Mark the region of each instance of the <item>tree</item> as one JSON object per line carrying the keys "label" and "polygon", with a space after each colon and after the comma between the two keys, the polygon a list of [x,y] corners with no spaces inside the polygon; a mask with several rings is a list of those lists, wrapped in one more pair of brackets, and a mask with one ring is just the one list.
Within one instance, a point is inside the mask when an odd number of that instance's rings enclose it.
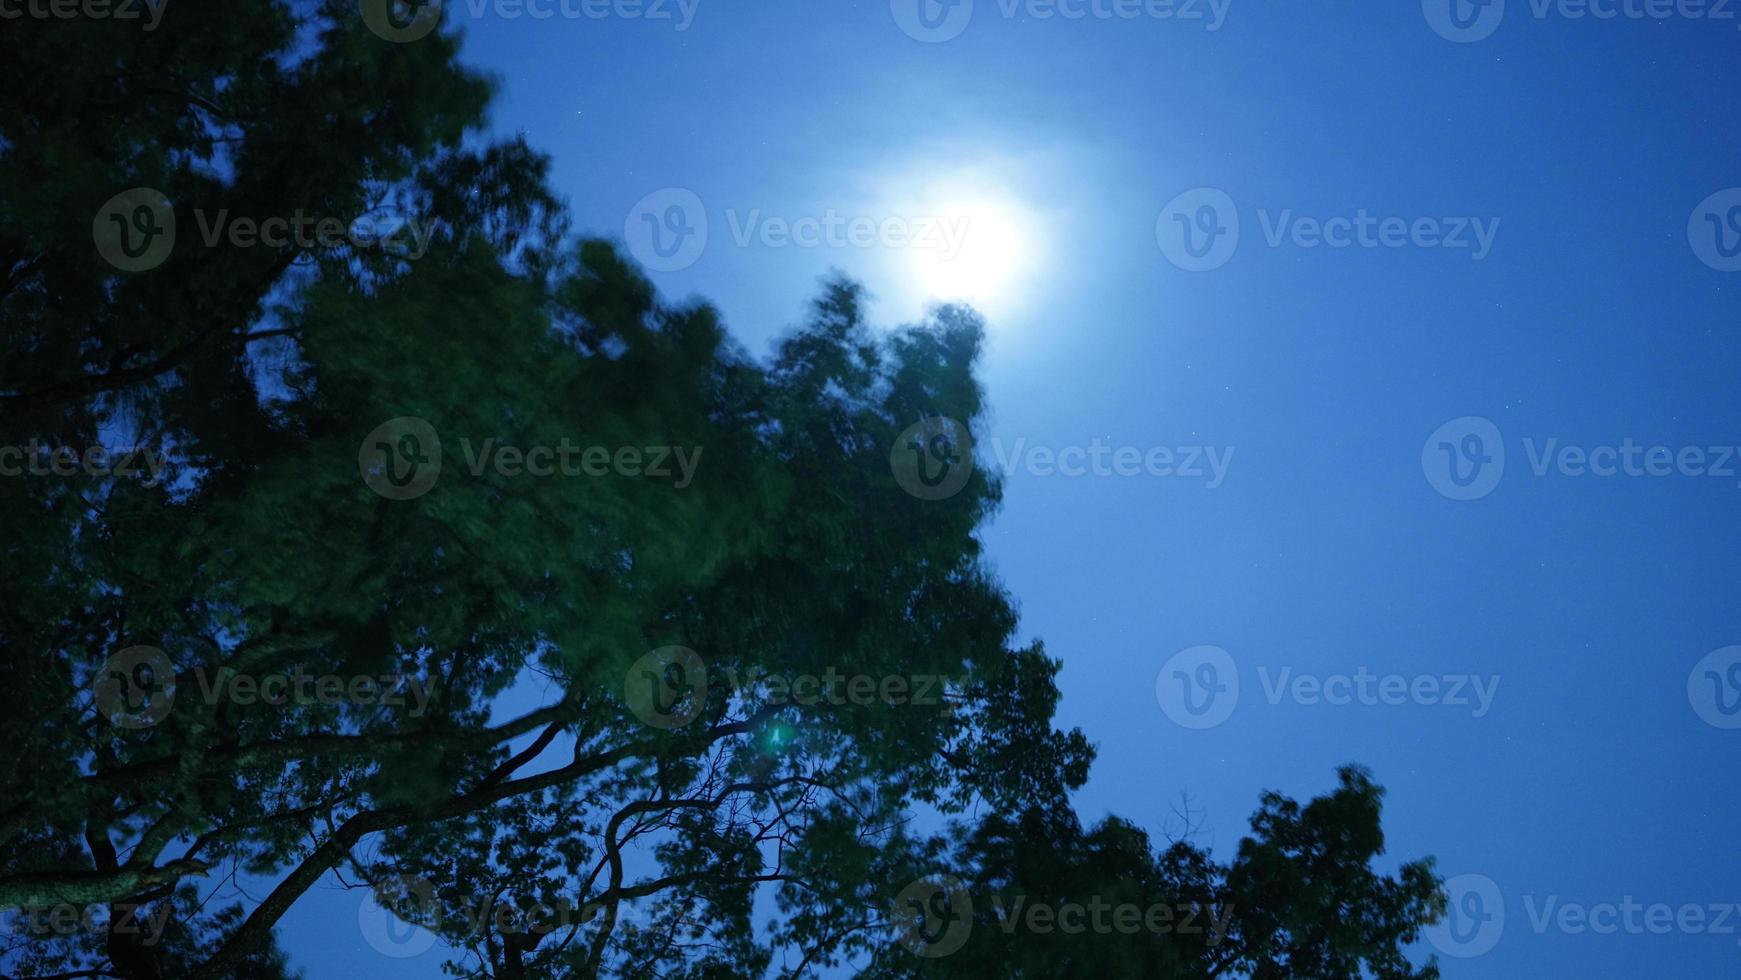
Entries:
{"label": "tree", "polygon": [[1343,768],[1337,789],[1304,805],[1279,794],[1266,793],[1248,836],[1225,864],[1184,839],[1156,851],[1143,830],[1115,816],[1086,832],[1067,805],[1034,806],[1015,814],[994,813],[960,836],[951,864],[958,869],[908,893],[906,948],[881,949],[869,976],[983,977],[1278,978],[1437,978],[1436,965],[1415,969],[1401,950],[1442,913],[1442,899],[1430,860],[1405,863],[1394,877],[1375,873],[1370,864],[1384,852],[1380,818],[1382,792],[1361,769]]}
{"label": "tree", "polygon": [[[928,322],[885,335],[866,326],[857,285],[827,281],[808,319],[764,362],[737,349],[708,305],[667,305],[608,242],[571,240],[543,158],[522,141],[488,142],[480,130],[492,83],[458,64],[451,34],[392,44],[343,3],[222,5],[186,0],[148,34],[123,21],[17,20],[0,78],[14,96],[0,114],[0,446],[23,447],[0,486],[8,575],[0,585],[0,734],[12,750],[0,773],[0,908],[98,910],[91,928],[26,937],[24,970],[133,978],[286,977],[274,927],[316,880],[338,874],[465,951],[453,969],[475,976],[732,975],[808,968],[885,949],[898,928],[890,889],[949,862],[943,838],[906,829],[913,811],[1063,814],[1093,755],[1083,734],[1052,728],[1057,663],[1039,645],[1013,646],[1016,616],[974,536],[1000,500],[997,481],[969,466],[951,493],[910,492],[892,458],[913,448],[939,465],[983,414],[974,367],[984,328],[971,310],[940,308]],[[1342,952],[1407,940],[1418,902],[1373,912],[1389,932],[1300,946]],[[211,881],[240,871],[275,883],[261,901],[210,909]],[[1367,897],[1364,861],[1302,871],[1309,883]],[[86,452],[97,446],[145,447],[143,475]],[[772,892],[781,914],[758,922],[756,897]],[[1264,896],[1279,916],[1300,902]],[[536,679],[548,696],[518,697]]]}

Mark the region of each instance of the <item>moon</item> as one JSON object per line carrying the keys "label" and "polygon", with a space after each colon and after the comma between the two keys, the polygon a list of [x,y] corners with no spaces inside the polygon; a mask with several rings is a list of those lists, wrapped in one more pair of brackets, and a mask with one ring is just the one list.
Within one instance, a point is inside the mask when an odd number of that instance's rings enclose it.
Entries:
{"label": "moon", "polygon": [[1033,250],[1031,224],[1024,219],[1023,209],[1012,201],[984,198],[947,202],[929,217],[934,229],[923,244],[915,243],[911,250],[911,273],[918,289],[928,300],[967,303],[984,308],[1006,307],[1020,282],[1032,272]]}

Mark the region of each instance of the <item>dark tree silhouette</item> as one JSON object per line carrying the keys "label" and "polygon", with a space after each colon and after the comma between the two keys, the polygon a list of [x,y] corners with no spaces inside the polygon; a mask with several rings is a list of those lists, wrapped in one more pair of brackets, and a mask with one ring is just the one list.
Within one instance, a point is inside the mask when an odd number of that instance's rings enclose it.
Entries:
{"label": "dark tree silhouette", "polygon": [[[392,44],[365,27],[355,4],[179,1],[150,33],[127,21],[12,20],[0,76],[0,446],[29,447],[29,471],[0,480],[5,576],[0,581],[0,908],[100,908],[99,927],[17,937],[7,969],[22,976],[287,977],[274,932],[287,909],[331,873],[449,940],[461,974],[497,977],[797,975],[851,958],[882,974],[1082,975],[1410,976],[1399,950],[1433,914],[1437,883],[1423,863],[1391,880],[1368,869],[1379,848],[1377,790],[1358,775],[1305,809],[1272,797],[1231,864],[1182,844],[1154,856],[1136,828],[1116,821],[1084,835],[1067,808],[1093,757],[1083,735],[1052,728],[1057,664],[1039,645],[1013,646],[1016,616],[974,536],[999,502],[999,485],[981,471],[941,500],[906,493],[889,461],[905,429],[922,419],[980,420],[980,319],[958,307],[891,334],[867,328],[857,285],[830,280],[805,321],[764,361],[737,349],[708,305],[667,305],[608,242],[572,240],[541,156],[519,140],[490,142],[481,131],[492,83],[458,64],[451,34]],[[960,957],[914,957],[901,943],[903,885],[938,873],[1051,901],[1092,889],[1237,910],[1223,944],[1162,935],[1122,944],[978,928]],[[488,451],[569,445],[645,451],[634,463],[541,477]],[[147,447],[150,473],[127,476],[53,454],[103,445]],[[943,678],[932,697],[864,697],[841,672],[873,678]],[[265,700],[250,684],[295,677],[340,679],[345,695]],[[260,901],[213,906],[213,884],[236,873],[272,883]],[[664,446],[692,453],[681,479],[657,472],[648,457]],[[234,230],[275,220],[304,230],[274,244]],[[911,830],[915,811],[952,821],[946,834]],[[382,678],[406,703],[388,704],[355,681]],[[532,678],[545,685],[536,703],[504,694]],[[773,922],[756,917],[757,895],[776,899]],[[832,678],[802,697],[791,677]],[[582,909],[546,929],[542,911]],[[150,942],[128,922],[164,922]]]}

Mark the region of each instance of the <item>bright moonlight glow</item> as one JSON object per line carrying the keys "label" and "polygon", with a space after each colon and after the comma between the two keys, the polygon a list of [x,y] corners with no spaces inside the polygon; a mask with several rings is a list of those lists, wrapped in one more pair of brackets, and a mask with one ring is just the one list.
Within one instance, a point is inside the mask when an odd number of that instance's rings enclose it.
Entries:
{"label": "bright moonlight glow", "polygon": [[1039,177],[1031,160],[992,156],[969,161],[939,162],[964,155],[956,149],[921,153],[903,165],[885,166],[860,178],[862,213],[879,217],[879,228],[899,233],[880,235],[875,270],[865,277],[887,307],[889,321],[911,321],[937,303],[967,303],[981,313],[994,331],[1003,333],[1022,318],[1024,310],[1052,271],[1048,243],[1057,236],[1057,189]]}
{"label": "bright moonlight glow", "polygon": [[985,200],[944,205],[934,216],[936,230],[928,243],[912,248],[913,273],[920,291],[931,300],[963,301],[982,306],[1000,304],[1031,270],[1031,229],[1018,207],[1008,202]]}

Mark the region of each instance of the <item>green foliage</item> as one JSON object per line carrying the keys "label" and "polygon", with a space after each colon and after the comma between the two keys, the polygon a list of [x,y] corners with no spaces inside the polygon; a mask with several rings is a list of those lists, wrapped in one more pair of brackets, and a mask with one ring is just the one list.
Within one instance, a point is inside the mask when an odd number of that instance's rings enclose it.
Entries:
{"label": "green foliage", "polygon": [[[921,418],[982,419],[985,400],[973,372],[985,331],[973,312],[952,307],[893,333],[869,328],[856,284],[826,281],[808,317],[764,360],[738,349],[708,305],[667,305],[609,242],[571,239],[541,156],[519,141],[489,142],[480,131],[492,83],[458,64],[451,35],[394,46],[369,33],[350,4],[180,2],[153,34],[109,22],[13,21],[0,75],[0,415],[0,446],[145,446],[166,460],[157,479],[86,473],[1,478],[0,621],[0,906],[72,905],[166,913],[163,941],[144,945],[109,928],[29,940],[14,962],[34,973],[92,970],[127,978],[289,977],[273,931],[288,907],[325,876],[339,874],[464,952],[455,970],[496,977],[798,973],[850,958],[889,974],[1004,964],[1012,972],[1199,968],[1212,960],[1228,975],[1413,976],[1398,950],[1432,912],[1430,869],[1410,864],[1399,881],[1376,876],[1378,791],[1358,775],[1307,808],[1267,797],[1253,838],[1226,867],[1187,847],[1152,856],[1140,832],[1116,821],[1083,835],[1067,807],[1094,754],[1083,734],[1053,729],[1058,664],[1038,645],[1015,647],[1016,614],[975,538],[1001,494],[983,471],[947,500],[921,501],[900,489],[888,462],[899,433]],[[1199,897],[1250,912],[1219,952],[1167,939],[1118,945],[997,944],[995,929],[975,931],[976,954],[918,964],[899,960],[887,886],[950,868],[987,885]],[[383,242],[270,247],[200,234],[213,216],[364,218],[387,211],[431,228],[417,255]],[[115,194],[142,185],[164,193],[181,224],[174,248],[156,268],[120,272],[93,247],[93,219]],[[696,464],[683,482],[642,472],[538,477],[472,460],[487,447],[693,448]],[[429,425],[445,450],[440,479],[410,500],[377,494],[360,464],[384,422],[406,417]],[[624,696],[642,654],[676,644],[699,652],[709,677],[688,725],[652,725]],[[98,698],[108,659],[139,646],[161,651],[177,685],[166,715],[141,728],[114,724]],[[412,709],[354,697],[273,704],[220,687],[227,676],[395,679],[428,699]],[[766,682],[829,673],[951,679],[929,703],[778,698]],[[212,883],[235,870],[276,883],[264,900],[210,910]],[[953,839],[910,830],[915,813],[963,818]],[[527,926],[552,908],[582,909],[548,930]]]}

